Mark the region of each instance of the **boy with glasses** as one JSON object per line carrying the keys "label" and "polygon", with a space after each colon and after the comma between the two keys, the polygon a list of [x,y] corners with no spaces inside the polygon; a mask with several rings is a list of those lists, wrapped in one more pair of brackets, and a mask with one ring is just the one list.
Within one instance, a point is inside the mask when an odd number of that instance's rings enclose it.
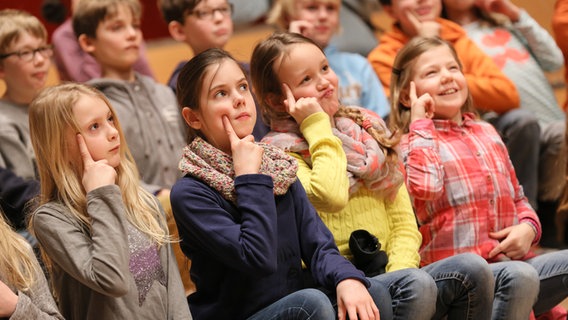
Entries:
{"label": "boy with glasses", "polygon": [[45,86],[49,69],[51,65],[52,47],[47,44],[47,33],[45,28],[37,18],[27,12],[11,9],[0,10],[0,79],[4,80],[6,87],[6,91],[0,99],[0,167],[7,168],[23,179],[36,179],[34,155],[29,136],[28,113],[28,105],[38,93]]}
{"label": "boy with glasses", "polygon": [[[158,0],[158,5],[163,17],[167,23],[169,32],[172,38],[177,41],[186,43],[196,55],[208,49],[213,48],[223,49],[230,39],[233,33],[234,28],[232,18],[233,9],[233,4],[225,0]],[[261,117],[257,117],[257,121],[253,130],[253,135],[258,142],[269,131],[268,127],[262,121]],[[168,82],[169,87],[176,93],[177,79],[180,71],[187,61],[187,60],[180,62],[174,70]],[[240,62],[248,77],[250,67],[248,62]],[[257,112],[260,113],[257,102]]]}

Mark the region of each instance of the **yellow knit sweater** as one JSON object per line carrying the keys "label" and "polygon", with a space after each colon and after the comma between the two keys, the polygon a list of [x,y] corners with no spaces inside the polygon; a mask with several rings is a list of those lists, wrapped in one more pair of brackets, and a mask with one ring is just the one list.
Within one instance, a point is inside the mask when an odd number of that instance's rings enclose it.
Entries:
{"label": "yellow knit sweater", "polygon": [[348,244],[350,233],[358,229],[365,229],[377,237],[388,256],[389,261],[386,270],[388,272],[406,268],[416,268],[419,264],[419,256],[418,251],[422,239],[418,230],[408,193],[404,184],[400,188],[394,201],[389,201],[363,186],[354,194],[349,196],[349,183],[346,172],[347,168],[346,156],[342,148],[341,141],[333,135],[329,117],[325,112],[319,112],[308,117],[301,124],[300,129],[309,146],[312,163],[311,167],[297,154],[292,154],[299,162],[298,176],[307,193],[308,197],[316,209],[319,215],[333,234],[341,254],[348,258],[352,259]]}

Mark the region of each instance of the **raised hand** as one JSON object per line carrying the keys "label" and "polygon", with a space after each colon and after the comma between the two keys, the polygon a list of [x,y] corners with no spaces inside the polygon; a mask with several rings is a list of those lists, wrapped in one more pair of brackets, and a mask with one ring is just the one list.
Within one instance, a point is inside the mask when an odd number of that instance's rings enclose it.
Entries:
{"label": "raised hand", "polygon": [[232,125],[227,116],[223,116],[222,120],[224,128],[226,132],[230,142],[234,168],[236,176],[247,174],[254,174],[259,172],[264,150],[259,145],[255,144],[253,135],[249,135],[241,139],[236,134]]}
{"label": "raised hand", "polygon": [[315,97],[311,97],[301,98],[297,101],[295,99],[291,90],[288,85],[284,83],[283,86],[284,93],[286,94],[286,99],[284,102],[287,112],[295,119],[298,124],[302,123],[304,119],[314,113],[323,111],[321,106]]}
{"label": "raised hand", "polygon": [[313,38],[314,32],[314,25],[311,23],[305,20],[295,20],[290,23],[288,30],[289,32],[296,33],[300,34],[308,38]]}
{"label": "raised hand", "polygon": [[411,106],[411,122],[414,122],[415,120],[428,118],[429,119],[433,118],[435,110],[435,104],[433,99],[428,92],[424,94],[417,98],[416,87],[414,81],[410,81],[410,90],[409,95]]}
{"label": "raised hand", "polygon": [[338,317],[339,320],[349,319],[354,320],[354,319],[365,320],[380,320],[380,314],[378,309],[367,289],[359,280],[351,279],[347,279],[339,282],[336,289],[337,293]]}
{"label": "raised hand", "polygon": [[412,35],[416,35],[424,37],[436,37],[440,35],[441,26],[438,22],[434,21],[429,21],[421,22],[416,14],[410,10],[406,10],[406,16],[409,21],[412,25],[414,29]]}
{"label": "raised hand", "polygon": [[489,253],[489,259],[501,253],[512,259],[521,259],[527,254],[536,235],[532,227],[525,223],[520,223],[520,224],[508,227],[497,232],[493,232],[489,234],[490,237],[501,242]]}
{"label": "raised hand", "polygon": [[9,318],[14,313],[18,301],[18,297],[4,282],[0,281],[0,318]]}
{"label": "raised hand", "polygon": [[515,22],[519,20],[520,14],[520,8],[518,7],[509,0],[476,0],[474,4],[483,11],[491,13],[497,13],[502,14],[508,17],[511,21]]}
{"label": "raised hand", "polygon": [[108,185],[115,184],[117,174],[115,169],[109,165],[107,160],[103,159],[98,161],[94,161],[87,147],[84,139],[81,134],[77,134],[77,141],[83,163],[83,174],[82,183],[87,193],[97,188]]}

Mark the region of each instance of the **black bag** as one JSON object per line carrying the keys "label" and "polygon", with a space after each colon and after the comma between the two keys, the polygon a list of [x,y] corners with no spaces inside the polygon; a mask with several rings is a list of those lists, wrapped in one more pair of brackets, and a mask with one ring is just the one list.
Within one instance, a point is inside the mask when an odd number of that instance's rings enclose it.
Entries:
{"label": "black bag", "polygon": [[367,277],[372,277],[380,274],[385,273],[385,269],[388,262],[388,258],[386,252],[380,250],[381,245],[376,237],[365,230],[361,229],[352,232],[349,241],[349,247],[353,257],[353,262],[356,268],[364,272]]}

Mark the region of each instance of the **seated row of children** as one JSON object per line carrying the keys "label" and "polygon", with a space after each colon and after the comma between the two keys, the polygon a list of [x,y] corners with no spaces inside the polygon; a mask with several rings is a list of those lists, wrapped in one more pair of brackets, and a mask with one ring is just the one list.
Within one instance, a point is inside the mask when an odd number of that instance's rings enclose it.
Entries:
{"label": "seated row of children", "polygon": [[[154,146],[165,145],[165,152],[181,153],[181,146],[174,144],[166,131],[188,136],[180,165],[184,176],[172,191],[171,201],[184,253],[192,259],[191,273],[198,290],[187,299],[194,318],[263,318],[297,310],[297,300],[310,302],[306,317],[314,313],[327,320],[336,312],[353,318],[385,318],[462,318],[465,313],[484,319],[528,315],[534,305],[537,316],[567,297],[560,278],[565,277],[565,251],[533,258],[526,263],[505,260],[526,258],[530,245],[539,241],[540,222],[523,197],[498,136],[482,127],[505,157],[494,159],[485,145],[475,146],[480,155],[495,161],[478,169],[491,175],[476,182],[499,187],[477,196],[481,188],[462,188],[467,176],[448,183],[445,164],[434,170],[435,156],[409,156],[423,151],[406,151],[380,118],[365,109],[339,104],[340,82],[317,45],[301,35],[277,34],[257,46],[251,60],[251,76],[259,105],[272,131],[259,146],[251,136],[258,117],[245,72],[222,50],[205,50],[182,68],[177,83],[178,100],[160,107],[147,102],[168,92],[131,71],[141,35],[135,27],[140,12],[134,0],[111,6],[81,0],[76,12],[85,12],[80,21],[94,21],[95,27],[86,23],[78,41],[101,63],[105,80],[93,80],[110,100],[84,86],[69,84],[45,90],[29,109],[32,135],[42,187],[41,206],[30,223],[44,251],[60,308],[66,317],[98,316],[123,318],[126,313],[161,318],[166,314],[188,317],[189,313],[179,307],[179,276],[168,247],[170,240],[159,206],[149,193],[139,192],[137,165],[143,177],[157,171],[156,179],[164,179],[171,170],[175,176],[177,164],[149,166],[135,157],[157,162]],[[391,108],[416,105],[423,118],[452,119],[460,128],[477,121],[445,110],[444,99],[450,97],[449,109],[460,110],[469,89],[463,84],[447,88],[439,102],[434,88],[420,86],[414,60],[440,47],[447,48],[443,55],[458,63],[457,57],[444,42],[424,42],[394,69],[392,77],[406,75],[398,90],[400,97]],[[352,259],[349,237],[360,228],[378,237],[388,259],[383,274],[368,270],[368,277],[340,256]],[[444,207],[468,214],[477,208],[475,224],[467,216],[456,228],[437,229]],[[31,61],[48,65],[50,47],[30,47]],[[441,242],[444,246],[418,270],[421,252]],[[152,189],[145,178],[144,189],[170,202],[169,185]],[[435,182],[444,189],[423,200],[419,188]],[[415,161],[432,161],[422,176],[406,174],[417,167]],[[446,160],[446,147],[432,131],[429,136]],[[394,122],[394,112],[390,121],[401,133],[411,122]],[[307,278],[325,290],[304,290]],[[423,147],[422,128],[411,147]],[[220,8],[207,19],[228,18]],[[470,243],[477,231],[485,235],[478,243]],[[97,304],[91,313],[82,307],[90,302]],[[413,204],[421,226],[419,232],[416,226]],[[475,230],[478,222],[490,230]],[[12,60],[23,61],[20,50]],[[108,241],[122,243],[112,250]],[[113,50],[122,50],[123,62]],[[472,124],[469,134],[481,130]],[[101,210],[101,219],[89,214]],[[164,118],[171,126],[159,127]],[[271,192],[277,197],[257,194]]]}

